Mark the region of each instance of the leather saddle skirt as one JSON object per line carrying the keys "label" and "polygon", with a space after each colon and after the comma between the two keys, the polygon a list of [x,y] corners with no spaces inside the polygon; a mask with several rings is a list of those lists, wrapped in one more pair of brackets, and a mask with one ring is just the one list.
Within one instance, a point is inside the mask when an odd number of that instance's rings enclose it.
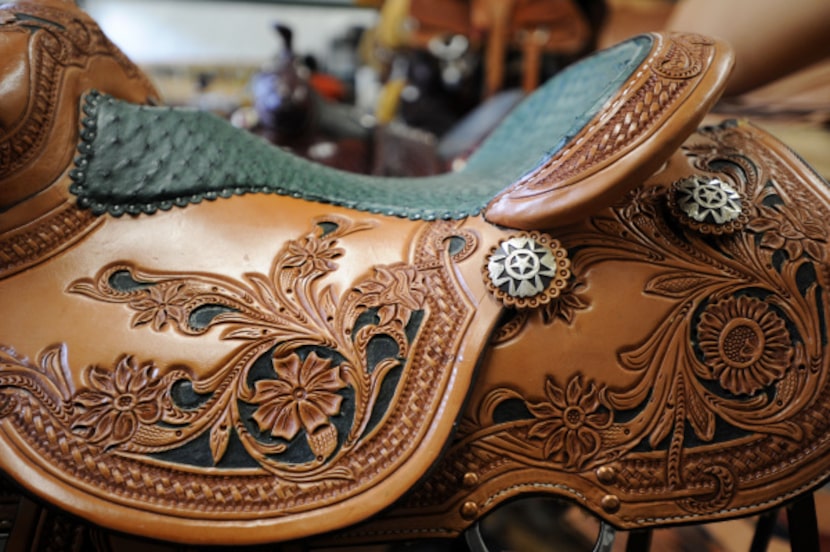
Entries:
{"label": "leather saddle skirt", "polygon": [[240,545],[335,535],[339,542],[454,536],[507,500],[527,494],[549,494],[572,500],[618,528],[633,529],[749,515],[775,506],[819,486],[830,474],[830,395],[828,341],[828,186],[789,149],[747,122],[695,129],[721,91],[731,65],[729,49],[721,42],[689,34],[653,34],[633,38],[565,70],[519,106],[459,172],[422,179],[380,179],[328,170],[280,151],[206,113],[162,107],[150,83],[79,9],[54,1],[11,3],[0,10],[0,468],[30,494],[87,521],[117,531],[181,543]]}

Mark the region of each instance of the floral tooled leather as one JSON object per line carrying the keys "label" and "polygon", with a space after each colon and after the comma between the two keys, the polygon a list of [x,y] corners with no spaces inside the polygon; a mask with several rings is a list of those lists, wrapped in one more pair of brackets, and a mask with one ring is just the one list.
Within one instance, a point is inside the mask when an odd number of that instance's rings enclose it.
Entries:
{"label": "floral tooled leather", "polygon": [[[136,102],[151,99],[151,88],[69,2],[4,4],[0,27],[23,60],[32,51],[41,91],[58,90],[61,103],[42,106],[37,116],[71,116],[60,132],[21,139],[52,161],[34,165],[30,154],[0,179],[0,192],[14,204],[0,220],[0,466],[32,494],[99,528],[195,545],[250,544],[314,537],[325,531],[339,542],[457,534],[508,499],[533,492],[568,498],[617,526],[632,529],[741,516],[776,506],[823,483],[830,473],[830,366],[828,362],[828,188],[797,157],[759,130],[740,123],[705,129],[674,151],[717,95],[730,63],[724,44],[691,35],[655,35],[635,40],[648,60],[631,59],[618,94],[584,119],[594,121],[560,144],[539,144],[544,163],[512,144],[510,160],[499,157],[498,141],[479,162],[500,194],[486,214],[492,221],[529,229],[525,235],[500,227],[447,199],[414,189],[420,206],[401,201],[377,180],[369,186],[381,204],[366,205],[336,172],[320,194],[307,192],[317,171],[283,171],[273,182],[234,186],[232,173],[186,173],[199,188],[203,174],[215,177],[217,188],[164,197],[163,180],[110,201],[108,171],[125,158],[98,156],[100,207],[69,194],[84,191],[99,121],[81,115],[83,84],[101,79]],[[697,209],[671,195],[672,187],[695,175],[705,184]],[[525,113],[510,122],[507,135],[542,137],[549,128]],[[249,140],[224,124],[223,136],[245,157]],[[146,122],[162,110],[118,104]],[[197,154],[203,144],[218,149],[213,135],[187,142]],[[517,182],[500,182],[504,167],[526,174]],[[697,214],[717,204],[724,191],[729,212]],[[17,99],[43,96],[20,88]],[[523,299],[500,302],[499,291]],[[533,203],[552,191],[557,201]],[[147,177],[144,165],[126,176]],[[41,528],[65,526],[44,518]],[[276,166],[290,158],[273,154]]]}
{"label": "floral tooled leather", "polygon": [[[474,389],[456,440],[431,477],[383,517],[340,536],[362,541],[396,527],[400,533],[438,536],[455,534],[503,502],[526,493],[548,493],[573,500],[616,526],[629,529],[742,516],[774,507],[819,485],[830,473],[830,389],[827,324],[829,275],[827,230],[819,220],[830,220],[830,188],[786,148],[757,128],[732,122],[702,130],[692,136],[663,169],[621,201],[585,222],[554,233],[572,258],[572,293],[563,293],[558,317],[546,309],[507,317]],[[683,223],[671,206],[672,184],[690,176],[722,179],[744,196],[747,219],[743,229],[717,234]]]}

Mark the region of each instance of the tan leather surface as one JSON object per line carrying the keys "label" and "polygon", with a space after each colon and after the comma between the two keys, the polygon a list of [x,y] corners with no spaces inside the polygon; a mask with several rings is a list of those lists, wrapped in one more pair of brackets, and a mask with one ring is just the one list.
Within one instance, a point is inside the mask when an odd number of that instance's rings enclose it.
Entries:
{"label": "tan leather surface", "polygon": [[651,55],[620,89],[618,93],[574,139],[541,167],[506,189],[489,203],[485,218],[494,223],[516,228],[530,229],[559,227],[579,221],[622,197],[625,192],[638,185],[659,167],[697,126],[723,91],[733,63],[732,52],[726,43],[696,35],[671,34],[663,35],[654,34],[654,44]]}
{"label": "tan leather surface", "polygon": [[[421,223],[361,214],[288,198],[248,195],[146,217],[108,219],[62,255],[0,282],[0,301],[9,312],[30,313],[17,320],[6,318],[0,325],[5,350],[2,384],[19,390],[3,396],[17,406],[0,421],[4,443],[3,467],[33,492],[75,514],[105,526],[167,540],[251,543],[297,538],[351,524],[379,510],[411,488],[433,462],[447,439],[466,395],[475,364],[498,313],[498,305],[487,297],[480,275],[481,241],[490,241],[499,231],[474,219],[461,226]],[[246,432],[234,401],[240,400],[268,408],[267,393],[258,398],[237,373],[277,343],[287,343],[286,355],[299,345],[319,343],[352,359],[366,353],[366,345],[349,341],[350,321],[361,311],[356,301],[389,309],[390,322],[377,326],[388,335],[415,310],[425,310],[422,326],[407,355],[397,393],[376,429],[309,462],[293,463],[258,456],[262,468],[202,468],[172,461],[154,461],[146,454],[183,446],[188,439],[209,434],[215,464],[222,462],[224,426],[233,425],[238,435]],[[291,280],[292,269],[284,268],[275,276],[277,299],[268,299],[261,287],[281,249],[304,245],[322,255],[316,263],[337,263],[304,279]],[[225,331],[194,332],[182,311],[193,312],[202,302],[252,307]],[[223,397],[192,420],[169,401],[169,385],[187,378],[203,392]],[[124,262],[138,282],[157,282],[159,293],[140,290],[131,297],[107,287],[108,278],[97,274]],[[460,232],[472,248],[456,270],[450,258],[430,257],[428,251]],[[314,239],[315,219],[355,229],[330,247]],[[160,433],[148,424],[159,418],[143,412],[155,400],[164,406],[164,420],[176,428]],[[285,319],[261,320],[280,312],[272,301],[294,310],[293,317],[311,317],[288,327]],[[263,332],[231,336],[228,331],[245,332],[245,320]],[[349,292],[355,285],[376,294],[374,299]],[[119,400],[131,401],[137,413],[119,411]],[[346,387],[339,381],[320,387],[319,392]],[[256,447],[257,436],[247,435],[246,447]],[[373,270],[390,269],[391,281]],[[99,367],[109,375],[96,376],[90,367]],[[339,404],[326,414],[341,415]],[[348,381],[344,363],[338,376]],[[95,401],[111,401],[100,410]],[[316,328],[320,336],[303,336]]]}
{"label": "tan leather surface", "polygon": [[[583,180],[544,180],[557,172],[546,166],[530,176],[551,192],[580,193],[571,225],[551,227],[532,213],[541,204],[518,185],[496,202],[511,221],[526,220],[529,232],[502,229],[478,216],[451,222],[410,221],[276,195],[246,194],[140,216],[92,216],[71,202],[69,164],[78,135],[82,87],[110,80],[116,92],[148,94],[119,60],[97,53],[62,73],[60,101],[42,109],[54,126],[26,156],[28,166],[0,178],[0,190],[14,206],[0,214],[0,467],[33,495],[97,526],[150,538],[203,545],[263,543],[305,538],[334,530],[337,541],[455,535],[504,501],[523,494],[549,493],[575,501],[620,528],[637,528],[741,516],[767,509],[821,484],[830,472],[830,397],[828,231],[830,196],[827,185],[782,144],[747,124],[702,129],[664,160],[716,94],[730,57],[716,41],[657,37],[670,73],[696,67],[693,86],[676,88],[672,101],[642,102],[667,108],[629,142],[580,174]],[[0,35],[22,47],[18,21],[3,17]],[[22,56],[1,66],[18,76],[40,58]],[[18,3],[15,9],[62,19],[67,13]],[[596,190],[614,189],[621,173],[631,191],[622,199]],[[26,104],[11,90],[3,121]],[[685,48],[679,67],[671,48]]]}
{"label": "tan leather surface", "polygon": [[[551,232],[572,253],[573,285],[551,306],[514,317],[496,332],[453,444],[429,479],[381,518],[337,538],[373,539],[394,530],[404,538],[414,535],[444,537],[455,535],[508,499],[529,494],[549,494],[573,500],[619,528],[633,529],[746,516],[774,507],[819,486],[830,474],[830,393],[827,319],[829,187],[787,148],[760,129],[744,124],[696,132],[662,169],[620,203],[583,223]],[[749,198],[747,226],[735,233],[715,236],[681,225],[668,208],[671,184],[687,176],[704,174],[732,182]]]}
{"label": "tan leather surface", "polygon": [[77,124],[80,112],[79,98],[82,92],[93,88],[139,104],[158,100],[158,94],[145,75],[106,38],[92,19],[69,2],[21,2],[5,4],[0,12],[0,51],[5,52],[0,65],[0,107],[0,212],[41,191],[59,175],[72,160],[77,139]]}

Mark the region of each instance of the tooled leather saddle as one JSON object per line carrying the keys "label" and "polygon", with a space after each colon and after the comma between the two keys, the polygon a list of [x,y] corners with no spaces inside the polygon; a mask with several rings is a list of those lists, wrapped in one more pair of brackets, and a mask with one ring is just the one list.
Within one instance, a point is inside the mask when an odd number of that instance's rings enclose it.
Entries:
{"label": "tooled leather saddle", "polygon": [[812,491],[830,475],[830,357],[828,353],[830,189],[791,150],[744,121],[695,129],[721,91],[731,65],[729,49],[718,41],[690,34],[646,34],[596,54],[552,79],[517,108],[459,172],[421,179],[382,179],[338,172],[300,160],[201,112],[163,107],[147,78],[107,40],[92,20],[67,1],[15,2],[0,7],[0,407],[0,469],[35,499],[106,530],[192,545],[243,545],[320,538],[337,543],[457,535],[504,502],[527,494],[547,494],[573,501],[616,528],[631,530],[738,517],[769,510]]}

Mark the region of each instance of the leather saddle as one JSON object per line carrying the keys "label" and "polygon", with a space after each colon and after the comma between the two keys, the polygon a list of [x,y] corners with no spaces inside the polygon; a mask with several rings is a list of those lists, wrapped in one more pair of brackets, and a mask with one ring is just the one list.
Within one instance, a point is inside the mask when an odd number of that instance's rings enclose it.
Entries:
{"label": "leather saddle", "polygon": [[300,160],[203,112],[163,107],[147,78],[107,40],[92,20],[67,1],[15,2],[0,7],[0,457],[0,469],[31,497],[105,530],[192,545],[244,545],[316,538],[341,543],[458,535],[506,500],[538,493],[569,499],[616,528],[629,530],[740,517],[770,510],[812,491],[830,475],[830,357],[828,353],[830,189],[792,151],[759,129],[739,121],[694,130],[717,98],[732,66],[728,46],[691,34],[651,34],[633,38],[567,69],[520,104],[459,172],[421,179],[385,179],[338,172]]}

